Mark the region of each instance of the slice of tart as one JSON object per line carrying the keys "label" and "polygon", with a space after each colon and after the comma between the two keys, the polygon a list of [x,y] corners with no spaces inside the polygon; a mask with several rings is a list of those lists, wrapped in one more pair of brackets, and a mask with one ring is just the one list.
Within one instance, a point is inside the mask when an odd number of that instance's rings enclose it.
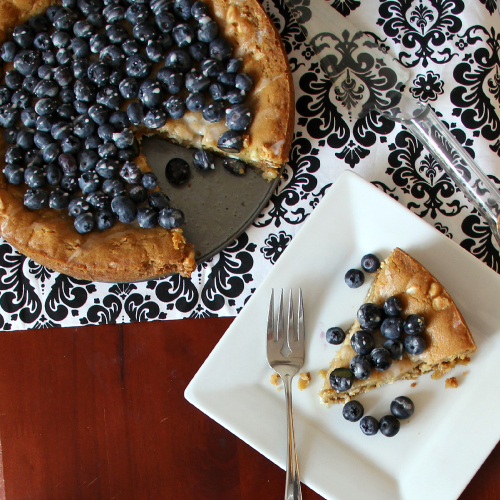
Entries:
{"label": "slice of tart", "polygon": [[[0,132],[0,236],[29,258],[53,270],[81,279],[113,282],[147,280],[177,273],[188,278],[196,267],[194,247],[186,239],[180,226],[169,230],[163,227],[143,228],[135,221],[131,223],[117,222],[112,228],[81,233],[74,229],[74,219],[66,211],[49,208],[29,209],[22,202],[28,186],[9,183],[3,172],[5,165],[4,159],[6,147],[3,128]],[[294,120],[294,96],[290,69],[284,48],[276,29],[257,0],[205,0],[207,12],[218,25],[218,37],[225,39],[232,47],[232,58],[241,60],[240,72],[251,76],[253,87],[246,93],[244,102],[252,114],[252,124],[241,132],[241,150],[229,152],[218,147],[219,138],[228,128],[224,119],[214,123],[204,120],[200,111],[188,111],[180,118],[165,117],[164,125],[153,128],[131,125],[130,128],[140,142],[142,135],[160,135],[187,147],[208,149],[224,156],[236,157],[262,170],[264,178],[273,179],[288,159],[292,139]],[[1,0],[0,5],[0,44],[9,39],[15,28],[60,3],[54,0]],[[117,9],[127,9],[136,2],[104,2],[100,0],[77,0],[75,9],[88,10],[99,16],[114,9],[113,4],[118,3]],[[173,0],[149,0],[145,2],[137,2],[139,11],[142,4],[148,4],[155,13],[167,9],[172,12]],[[144,155],[140,154],[133,159],[143,173],[151,170]],[[1,84],[5,73],[12,68],[13,62],[0,62],[2,69]],[[154,79],[163,62],[154,63],[148,78]],[[148,21],[151,25],[158,20],[149,12]],[[187,91],[184,87],[178,96],[186,100]],[[132,29],[123,19],[120,23],[131,33]],[[120,108],[123,112],[130,101],[125,99]],[[192,69],[201,70],[199,60]],[[106,28],[102,26],[96,30],[103,34]],[[187,0],[181,4],[190,6],[194,3]],[[141,46],[140,51],[143,56],[146,48]],[[246,179],[241,178],[243,190]],[[164,99],[170,95],[165,90]]]}
{"label": "slice of tart", "polygon": [[[419,354],[411,355],[405,351],[398,359],[394,359],[388,368],[382,371],[372,369],[370,375],[363,380],[352,377],[352,384],[346,391],[336,391],[330,383],[330,374],[337,369],[349,369],[353,358],[357,355],[351,344],[352,336],[362,328],[357,318],[330,365],[323,387],[320,392],[321,401],[328,405],[335,403],[344,403],[352,399],[356,395],[395,381],[405,379],[414,379],[425,373],[433,371],[432,378],[439,378],[457,364],[466,364],[476,347],[470,331],[452,299],[441,284],[418,262],[400,249],[396,248],[378,270],[365,300],[365,304],[375,304],[381,308],[389,297],[397,297],[402,308],[401,318],[419,314],[424,320],[425,328],[421,335],[424,339],[426,348]],[[375,346],[382,346],[387,339],[377,330],[371,332],[375,340]],[[407,335],[403,334],[401,340]]]}

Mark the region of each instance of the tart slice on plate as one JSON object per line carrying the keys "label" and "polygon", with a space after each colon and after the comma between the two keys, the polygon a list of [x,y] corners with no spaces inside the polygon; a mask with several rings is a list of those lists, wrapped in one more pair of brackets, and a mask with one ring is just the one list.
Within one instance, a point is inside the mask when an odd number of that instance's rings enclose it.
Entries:
{"label": "tart slice on plate", "polygon": [[438,378],[459,363],[466,364],[476,348],[472,335],[463,318],[449,294],[433,275],[418,262],[402,250],[397,247],[376,272],[373,282],[355,321],[330,365],[320,396],[322,402],[328,405],[335,403],[345,403],[358,394],[367,392],[383,385],[404,379],[414,379],[423,374],[433,371],[432,378]]}

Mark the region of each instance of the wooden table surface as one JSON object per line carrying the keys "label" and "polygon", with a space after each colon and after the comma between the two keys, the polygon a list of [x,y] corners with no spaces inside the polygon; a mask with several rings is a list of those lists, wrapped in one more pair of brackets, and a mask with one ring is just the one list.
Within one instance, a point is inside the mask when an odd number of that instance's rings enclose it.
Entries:
{"label": "wooden table surface", "polygon": [[[212,318],[119,325],[88,326],[77,328],[0,332],[0,475],[0,499],[15,500],[131,499],[194,500],[246,500],[283,498],[285,474],[282,470],[188,403],[183,396],[186,386],[231,323],[233,318]],[[500,445],[497,445],[462,495],[459,500],[499,500],[500,494]],[[304,486],[303,500],[321,500],[320,496]],[[430,491],[427,500],[434,500]]]}

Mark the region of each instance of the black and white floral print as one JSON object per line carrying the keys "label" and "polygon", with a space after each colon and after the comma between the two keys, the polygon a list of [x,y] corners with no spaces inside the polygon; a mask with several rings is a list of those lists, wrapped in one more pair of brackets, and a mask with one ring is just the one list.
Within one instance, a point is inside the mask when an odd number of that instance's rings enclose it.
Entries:
{"label": "black and white floral print", "polygon": [[[290,62],[296,90],[296,125],[290,160],[272,197],[250,227],[221,252],[199,266],[190,279],[175,275],[164,279],[133,283],[94,283],[61,275],[35,263],[0,240],[0,330],[68,326],[237,315],[342,171],[348,169],[355,171],[496,271],[500,272],[499,248],[490,227],[417,140],[402,127],[371,108],[393,105],[383,91],[388,84],[404,84],[413,97],[432,106],[456,138],[471,154],[500,189],[500,16],[496,0],[292,0],[299,12],[298,18],[293,17],[284,0],[263,0],[263,5],[280,33]],[[338,33],[328,41],[335,48],[336,68],[341,68],[342,77],[335,86],[321,66],[312,45],[308,43],[297,21],[307,22],[317,1],[327,3],[337,16],[342,16],[363,31],[381,51],[390,53],[409,73],[404,83],[384,69],[383,60],[368,53],[364,65],[351,59],[357,40],[353,33]]]}

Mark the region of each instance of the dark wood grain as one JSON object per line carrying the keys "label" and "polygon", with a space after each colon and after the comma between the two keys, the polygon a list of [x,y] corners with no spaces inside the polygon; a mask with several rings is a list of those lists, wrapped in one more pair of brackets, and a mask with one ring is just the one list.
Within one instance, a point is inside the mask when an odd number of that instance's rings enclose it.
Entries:
{"label": "dark wood grain", "polygon": [[[0,477],[0,499],[15,500],[33,499],[40,500],[96,499],[229,500],[279,499],[283,497],[284,472],[187,402],[183,394],[187,385],[232,321],[231,317],[174,321],[0,333]],[[500,498],[500,446],[497,446],[461,496],[460,500],[491,500]],[[321,500],[320,496],[304,486],[304,500]]]}

